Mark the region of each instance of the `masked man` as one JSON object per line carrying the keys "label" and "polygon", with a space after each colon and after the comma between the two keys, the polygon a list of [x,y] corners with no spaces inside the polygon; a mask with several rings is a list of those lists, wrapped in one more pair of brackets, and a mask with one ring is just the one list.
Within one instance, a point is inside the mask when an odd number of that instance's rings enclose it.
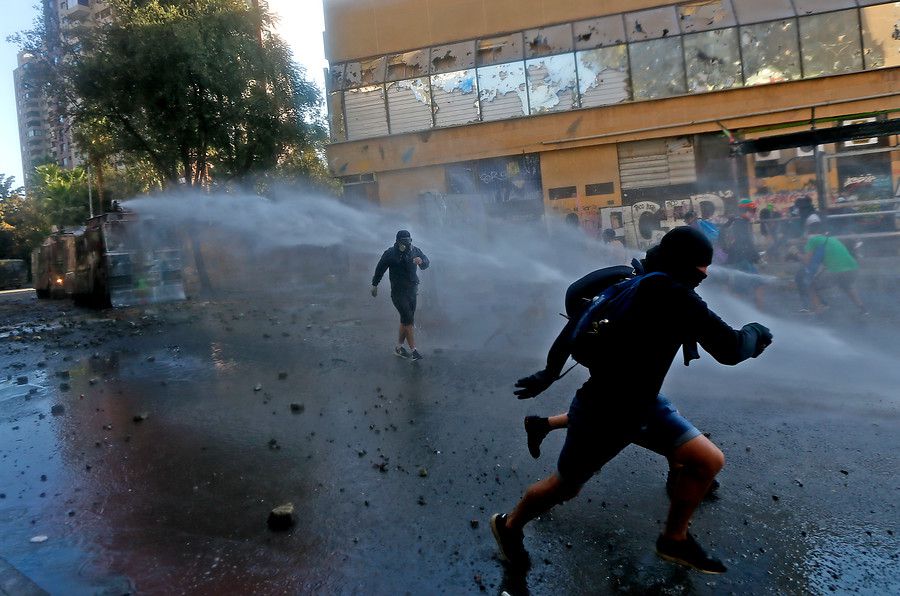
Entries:
{"label": "masked man", "polygon": [[[413,246],[410,232],[403,230],[397,232],[395,244],[385,250],[376,267],[372,281],[371,293],[373,297],[377,296],[378,286],[385,272],[389,271],[392,301],[400,315],[400,324],[397,344],[393,352],[398,356],[415,360],[421,360],[422,356],[416,349],[414,334],[414,318],[419,280],[416,269],[428,269],[430,262],[426,255],[417,247]],[[403,346],[404,342],[409,346],[410,352]]]}

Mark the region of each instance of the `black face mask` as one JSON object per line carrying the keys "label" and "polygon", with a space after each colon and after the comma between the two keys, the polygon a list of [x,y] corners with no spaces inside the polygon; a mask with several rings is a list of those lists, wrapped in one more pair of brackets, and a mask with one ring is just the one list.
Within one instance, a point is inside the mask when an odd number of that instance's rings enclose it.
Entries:
{"label": "black face mask", "polygon": [[400,241],[396,242],[396,246],[399,251],[404,254],[408,253],[411,247],[411,240],[406,241]]}
{"label": "black face mask", "polygon": [[678,281],[687,287],[694,289],[698,287],[703,280],[707,278],[707,274],[695,267],[693,270],[685,273]]}

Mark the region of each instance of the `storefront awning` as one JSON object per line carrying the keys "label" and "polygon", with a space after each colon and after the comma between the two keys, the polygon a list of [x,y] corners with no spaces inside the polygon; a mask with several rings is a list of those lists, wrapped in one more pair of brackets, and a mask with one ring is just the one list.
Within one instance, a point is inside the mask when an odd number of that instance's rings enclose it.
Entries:
{"label": "storefront awning", "polygon": [[813,146],[823,144],[900,134],[900,119],[893,119],[883,121],[869,122],[832,127],[774,136],[751,140],[731,142],[732,155],[743,155],[789,148]]}

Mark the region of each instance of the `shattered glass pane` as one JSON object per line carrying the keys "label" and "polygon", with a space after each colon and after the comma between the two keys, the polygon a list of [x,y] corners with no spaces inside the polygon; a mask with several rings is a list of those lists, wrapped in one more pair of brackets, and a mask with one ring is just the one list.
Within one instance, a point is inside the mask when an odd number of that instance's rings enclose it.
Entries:
{"label": "shattered glass pane", "polygon": [[794,5],[798,15],[800,16],[851,8],[855,8],[856,5],[854,0],[794,0]]}
{"label": "shattered glass pane", "polygon": [[529,58],[559,54],[572,51],[573,47],[572,26],[567,24],[525,31],[526,57]]}
{"label": "shattered glass pane", "polygon": [[791,4],[791,0],[732,0],[738,23],[741,24],[749,24],[780,19],[787,19],[795,16],[793,8]]}
{"label": "shattered glass pane", "polygon": [[521,32],[494,38],[478,40],[477,45],[477,51],[476,58],[478,66],[491,65],[510,62],[523,59],[523,37]]}
{"label": "shattered glass pane", "polygon": [[344,80],[344,64],[337,64],[331,66],[329,70],[329,77],[328,88],[331,90],[339,90],[343,88]]}
{"label": "shattered glass pane", "polygon": [[346,88],[354,87],[362,85],[365,86],[384,82],[385,72],[385,59],[383,56],[378,58],[357,62],[347,63],[344,78]]}
{"label": "shattered glass pane", "polygon": [[805,17],[800,18],[800,31],[804,77],[812,77],[856,71],[862,69],[862,55],[859,34],[858,14],[856,10],[849,10]]}
{"label": "shattered glass pane", "polygon": [[382,85],[355,88],[344,93],[347,135],[350,140],[384,135],[388,134],[387,116],[384,101],[384,89]]}
{"label": "shattered glass pane", "polygon": [[875,68],[900,66],[900,1],[861,9],[862,28],[865,63],[865,68]]}
{"label": "shattered glass pane", "polygon": [[386,81],[395,81],[423,76],[428,73],[428,59],[429,53],[428,49],[418,50],[390,56],[387,60],[387,68]]}
{"label": "shattered glass pane", "polygon": [[785,20],[740,27],[741,44],[744,68],[745,85],[751,86],[800,79],[800,60],[795,19]]}
{"label": "shattered glass pane", "polygon": [[733,26],[737,23],[730,4],[727,0],[696,0],[682,4],[677,7],[679,16],[681,32],[688,33]]}
{"label": "shattered glass pane", "polygon": [[512,63],[477,68],[479,93],[481,104],[482,120],[487,121],[511,118],[529,114],[524,63],[519,61]]}
{"label": "shattered glass pane", "polygon": [[479,117],[476,74],[474,68],[456,72],[439,74],[431,76],[431,84],[434,107],[435,126],[449,126],[465,124],[478,121]]}
{"label": "shattered glass pane", "polygon": [[629,101],[631,92],[628,71],[628,60],[626,46],[624,44],[617,46],[576,52],[581,100],[581,107],[592,107]]}
{"label": "shattered glass pane", "polygon": [[572,109],[577,107],[577,100],[576,87],[577,81],[574,54],[569,53],[560,55],[537,58],[526,61],[528,85],[528,95],[532,114],[544,112],[552,112]]}
{"label": "shattered glass pane", "polygon": [[675,37],[635,43],[629,45],[631,62],[633,92],[635,100],[660,98],[685,93],[684,63],[680,37]]}
{"label": "shattered glass pane", "polygon": [[658,8],[625,14],[626,33],[629,41],[638,41],[661,38],[680,34],[674,5]]}
{"label": "shattered glass pane", "polygon": [[621,15],[615,15],[577,22],[574,24],[575,46],[577,50],[584,50],[621,44],[625,42],[624,22]]}
{"label": "shattered glass pane", "polygon": [[431,48],[430,65],[430,72],[434,74],[458,71],[474,68],[475,64],[475,41],[465,41]]}
{"label": "shattered glass pane", "polygon": [[429,81],[426,77],[388,83],[387,88],[388,111],[390,123],[391,134],[396,134],[427,129],[432,127],[432,99]]}
{"label": "shattered glass pane", "polygon": [[686,63],[689,93],[719,90],[742,86],[740,54],[736,27],[703,32],[684,36],[683,40]]}
{"label": "shattered glass pane", "polygon": [[336,142],[346,140],[346,134],[343,111],[343,93],[339,92],[333,92],[328,95],[328,111],[330,136],[331,140]]}

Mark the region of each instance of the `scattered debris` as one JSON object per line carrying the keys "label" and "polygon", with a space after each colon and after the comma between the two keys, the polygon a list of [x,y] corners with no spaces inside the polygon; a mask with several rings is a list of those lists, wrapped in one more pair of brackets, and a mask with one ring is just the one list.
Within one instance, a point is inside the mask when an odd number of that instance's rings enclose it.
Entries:
{"label": "scattered debris", "polygon": [[42,543],[48,540],[48,536],[44,535],[35,535],[37,536],[33,536],[30,540],[31,543]]}
{"label": "scattered debris", "polygon": [[473,529],[478,529],[480,524],[479,520],[475,519],[471,519],[473,520],[470,520],[470,527]]}
{"label": "scattered debris", "polygon": [[52,406],[50,411],[52,415],[58,416],[63,414],[65,411],[65,407],[61,404],[56,404]]}
{"label": "scattered debris", "polygon": [[283,531],[288,529],[294,525],[294,507],[293,503],[286,503],[273,508],[269,514],[267,521],[268,527],[274,531]]}
{"label": "scattered debris", "polygon": [[428,476],[428,472],[426,468],[422,467],[424,468],[420,468],[418,473],[420,477],[424,477],[423,478]]}
{"label": "scattered debris", "polygon": [[305,410],[305,406],[303,404],[297,403],[292,403],[291,402],[290,407],[291,412],[296,413],[301,413]]}
{"label": "scattered debris", "polygon": [[258,392],[262,390],[262,384],[258,383],[254,386],[253,390],[256,392]]}
{"label": "scattered debris", "polygon": [[133,416],[133,420],[135,423],[139,423],[147,419],[149,415],[147,412],[141,412]]}
{"label": "scattered debris", "polygon": [[280,380],[284,380],[287,378],[288,374],[287,372],[279,372],[278,375],[278,379]]}

